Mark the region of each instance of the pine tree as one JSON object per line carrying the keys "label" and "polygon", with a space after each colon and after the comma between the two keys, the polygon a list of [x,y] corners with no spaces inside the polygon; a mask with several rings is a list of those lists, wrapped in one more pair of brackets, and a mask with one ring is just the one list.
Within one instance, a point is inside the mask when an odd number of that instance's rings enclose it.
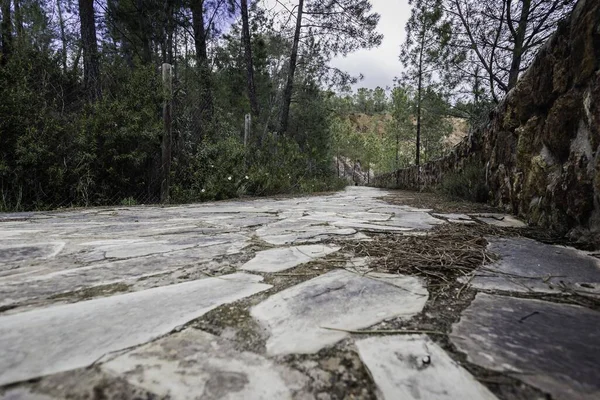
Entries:
{"label": "pine tree", "polygon": [[79,0],[79,10],[81,37],[82,42],[84,65],[84,86],[89,99],[93,101],[101,97],[99,57],[97,42],[95,19],[94,0]]}
{"label": "pine tree", "polygon": [[442,0],[408,0],[412,7],[411,16],[406,26],[407,37],[401,52],[400,59],[406,69],[403,80],[407,83],[416,85],[416,148],[415,165],[420,165],[421,150],[422,108],[423,93],[425,89],[434,84],[434,78],[447,53],[447,45],[451,36],[450,24],[445,20],[442,5]]}
{"label": "pine tree", "polygon": [[312,42],[327,59],[333,55],[343,55],[360,48],[371,48],[379,45],[383,37],[375,31],[380,17],[377,13],[372,12],[372,6],[369,0],[299,0],[295,16],[294,38],[292,44],[292,49],[289,59],[287,81],[284,89],[279,127],[279,133],[287,132],[289,120],[290,107],[292,100],[294,80],[297,64],[301,34],[306,31]]}

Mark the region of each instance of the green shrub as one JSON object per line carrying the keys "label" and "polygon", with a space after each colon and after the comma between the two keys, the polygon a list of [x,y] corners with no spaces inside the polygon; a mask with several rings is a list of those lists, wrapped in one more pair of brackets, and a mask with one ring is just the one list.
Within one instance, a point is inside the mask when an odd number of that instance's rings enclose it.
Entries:
{"label": "green shrub", "polygon": [[128,197],[121,200],[121,205],[124,206],[132,206],[137,205],[137,201],[132,197]]}
{"label": "green shrub", "polygon": [[320,163],[314,153],[303,151],[294,139],[283,136],[266,135],[261,146],[245,148],[237,135],[230,133],[216,139],[207,139],[200,144],[199,149],[193,157],[181,157],[173,163],[174,175],[171,197],[174,202],[187,202],[228,199],[245,195],[263,196],[287,193],[309,193],[338,190],[347,184],[336,177],[331,164]]}
{"label": "green shrub", "polygon": [[485,175],[485,169],[473,164],[469,164],[460,171],[456,171],[445,175],[438,190],[448,197],[455,199],[461,199],[476,202],[480,202],[484,203],[488,201],[489,195],[489,190],[486,184]]}

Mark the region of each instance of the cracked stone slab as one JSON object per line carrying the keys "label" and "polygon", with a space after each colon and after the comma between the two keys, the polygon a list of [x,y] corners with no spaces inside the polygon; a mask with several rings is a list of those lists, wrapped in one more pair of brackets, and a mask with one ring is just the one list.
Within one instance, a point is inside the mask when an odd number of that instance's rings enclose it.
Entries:
{"label": "cracked stone slab", "polygon": [[352,219],[365,220],[371,222],[375,222],[388,221],[392,217],[392,213],[380,213],[361,211],[363,212],[351,212],[347,213],[341,212],[342,215]]}
{"label": "cracked stone slab", "polygon": [[351,228],[358,230],[368,231],[383,232],[404,232],[412,230],[414,228],[406,227],[401,227],[382,224],[367,223],[362,221],[341,220],[334,222],[333,221],[332,225],[337,227],[344,228],[346,227]]}
{"label": "cracked stone slab", "polygon": [[343,237],[348,238],[358,232],[354,229],[348,228],[339,229],[335,227],[327,226],[308,226],[300,227],[296,230],[292,229],[283,232],[273,233],[268,227],[264,229],[262,227],[260,234],[257,230],[259,237],[268,243],[275,245],[284,245],[302,242],[319,242],[330,237]]}
{"label": "cracked stone slab", "polygon": [[304,246],[299,246],[283,248],[277,248],[258,252],[254,258],[242,266],[241,269],[250,271],[270,273],[283,271],[325,256],[339,250],[340,246],[312,245],[306,245]]}
{"label": "cracked stone slab", "polygon": [[432,216],[446,219],[451,220],[468,220],[472,221],[471,217],[465,214],[457,213],[431,213]]}
{"label": "cracked stone slab", "polygon": [[76,303],[49,307],[0,317],[0,348],[2,352],[0,359],[0,386],[89,365],[108,353],[144,343],[167,333],[177,326],[184,324],[223,304],[229,303],[265,290],[272,286],[260,283],[261,277],[254,275],[238,273],[215,278],[210,278]]}
{"label": "cracked stone slab", "polygon": [[479,293],[473,302],[462,314],[460,321],[453,325],[451,340],[460,351],[466,353],[469,361],[485,368],[507,373],[551,395],[554,399],[565,400],[575,399],[588,400],[600,398],[600,342],[598,338],[598,327],[600,327],[600,313],[583,307],[536,300],[513,298]]}
{"label": "cracked stone slab", "polygon": [[204,399],[209,400],[236,400],[253,399],[260,400],[283,399],[292,399],[294,393],[304,387],[308,380],[302,373],[278,365],[272,361],[253,353],[236,351],[232,342],[199,330],[187,329],[131,351],[112,360],[103,365],[102,369],[112,375],[125,377],[128,382],[158,395],[180,400]]}
{"label": "cracked stone slab", "polygon": [[475,224],[477,223],[473,220],[452,219],[451,219],[449,219],[448,222],[451,223],[457,224],[470,225]]}
{"label": "cracked stone slab", "polygon": [[450,400],[461,399],[484,400],[497,400],[494,395],[468,372],[447,355],[445,351],[425,335],[372,337],[355,342],[360,356],[370,373],[377,386],[381,399],[390,400],[418,400],[422,399],[433,400]]}
{"label": "cracked stone slab", "polygon": [[200,247],[196,247],[153,256],[106,262],[96,263],[80,267],[48,272],[44,274],[24,274],[9,276],[0,276],[0,306],[15,304],[37,298],[45,298],[77,290],[121,282],[131,283],[136,279],[174,271],[178,268],[190,264],[195,264],[202,261],[207,261],[220,256],[238,253],[246,243],[245,238],[241,237],[230,242],[224,241],[217,241],[213,244]]}
{"label": "cracked stone slab", "polygon": [[488,238],[489,244],[488,249],[502,258],[495,263],[478,269],[475,276],[471,282],[472,286],[479,289],[524,292],[536,292],[557,293],[566,288],[583,295],[600,295],[600,260],[574,248],[543,244],[530,239],[520,238]]}
{"label": "cracked stone slab", "polygon": [[383,204],[379,206],[372,208],[367,211],[371,212],[388,213],[397,214],[401,214],[405,212],[424,212],[428,213],[434,211],[431,209],[427,209],[417,208],[405,205],[393,205]]}
{"label": "cracked stone slab", "polygon": [[0,271],[10,266],[9,263],[16,263],[28,260],[38,261],[54,257],[62,250],[65,244],[64,242],[59,242],[27,244],[17,243],[0,246]]}
{"label": "cracked stone slab", "polygon": [[465,214],[455,213],[432,213],[431,215],[437,218],[444,219],[451,223],[460,224],[475,224],[476,222],[469,216]]}
{"label": "cracked stone slab", "polygon": [[489,213],[485,214],[474,214],[473,216],[479,220],[489,225],[500,227],[517,228],[523,228],[527,226],[524,222],[510,215],[504,214]]}
{"label": "cracked stone slab", "polygon": [[273,355],[299,353],[314,353],[327,346],[332,345],[348,336],[345,332],[324,329],[324,327],[353,330],[366,328],[384,320],[397,317],[409,318],[421,312],[428,298],[428,292],[418,278],[406,276],[374,273],[364,276],[344,270],[335,270],[285,290],[274,295],[251,309],[251,315],[265,327],[270,335],[266,343],[267,353]]}
{"label": "cracked stone slab", "polygon": [[433,228],[434,226],[444,224],[445,222],[432,216],[426,212],[416,211],[406,211],[402,212],[396,212],[394,217],[390,219],[390,221],[383,223],[387,225],[407,228],[427,230]]}

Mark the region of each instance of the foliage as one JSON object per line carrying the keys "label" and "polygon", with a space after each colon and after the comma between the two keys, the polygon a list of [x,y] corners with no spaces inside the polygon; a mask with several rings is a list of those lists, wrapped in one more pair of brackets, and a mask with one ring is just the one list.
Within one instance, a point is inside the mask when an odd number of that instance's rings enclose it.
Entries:
{"label": "foliage", "polygon": [[151,179],[148,168],[159,148],[160,123],[156,108],[160,101],[157,88],[157,78],[152,70],[140,68],[118,76],[120,84],[111,95],[94,104],[82,106],[77,96],[76,76],[62,74],[58,58],[23,47],[10,60],[4,68],[0,68],[0,95],[5,100],[0,105],[0,170],[3,208],[14,210],[78,204],[86,205],[114,203],[127,196],[147,197],[146,189]]}
{"label": "foliage", "polygon": [[390,111],[391,101],[386,90],[380,87],[374,89],[364,88],[358,88],[354,94],[349,88],[345,88],[332,98],[331,105],[332,109],[338,114],[345,115],[351,113],[360,113],[368,115],[384,114]]}
{"label": "foliage", "polygon": [[518,77],[529,65],[541,45],[550,37],[560,20],[572,10],[575,4],[575,0],[444,0],[444,5],[448,20],[452,27],[452,39],[448,47],[449,53],[445,60],[439,60],[445,64],[446,78],[457,84],[462,95],[471,94],[475,103],[492,99],[496,103],[516,84]]}
{"label": "foliage", "polygon": [[440,65],[439,60],[446,57],[448,45],[451,37],[450,24],[445,20],[442,5],[442,0],[410,0],[409,4],[413,6],[409,20],[406,26],[407,35],[401,51],[400,58],[406,69],[402,78],[402,83],[415,87],[415,102],[416,130],[415,141],[416,145],[415,164],[419,165],[421,160],[422,126],[424,103],[427,93],[440,92],[442,87],[438,81],[440,74]]}
{"label": "foliage", "polygon": [[[410,85],[398,85],[391,91],[385,114],[374,114],[370,116],[351,112],[348,106],[345,113],[340,112],[341,106],[349,104],[347,95],[335,96],[330,100],[339,115],[331,125],[333,136],[334,153],[339,157],[345,157],[351,160],[360,160],[363,169],[373,170],[378,174],[392,171],[409,166],[414,161],[415,143],[414,138],[415,132],[416,92]],[[448,117],[450,107],[446,97],[429,87],[423,92],[421,104],[422,110],[422,133],[421,159],[426,162],[441,157],[447,150],[444,140],[453,132],[453,127]],[[359,88],[357,95],[362,92]]]}
{"label": "foliage", "polygon": [[[232,1],[197,0],[184,2],[166,1],[112,0],[94,3],[91,21],[97,21],[94,28],[82,15],[81,2],[28,0],[17,2],[5,0],[1,11],[0,60],[0,211],[38,209],[78,205],[135,204],[158,202],[163,178],[161,143],[164,138],[163,102],[168,99],[173,102],[170,196],[174,203],[280,193],[323,191],[341,187],[333,169],[332,126],[336,119],[328,105],[331,94],[323,89],[332,70],[327,66],[332,54],[377,45],[382,38],[375,30],[379,16],[371,12],[369,0],[344,0],[340,5],[309,2],[307,11],[334,11],[330,16],[307,16],[306,21],[320,24],[300,45],[298,68],[293,84],[293,101],[290,108],[289,135],[270,135],[276,128],[291,46],[287,29],[259,2],[250,2],[249,15],[254,80],[261,113],[252,122],[248,145],[243,144],[244,116],[251,111],[246,82],[247,67],[243,49],[238,4]],[[163,61],[174,64],[173,94],[164,94],[159,70]],[[345,24],[353,30],[349,42],[331,34],[346,12],[357,18]],[[90,43],[99,46],[90,57]],[[230,25],[227,35],[220,33]]]}
{"label": "foliage", "polygon": [[451,173],[445,174],[442,182],[438,190],[450,198],[458,199],[462,199],[474,202],[487,202],[489,195],[489,190],[486,183],[485,169],[475,164],[468,164],[460,171],[456,171]]}
{"label": "foliage", "polygon": [[421,161],[426,162],[439,158],[444,155],[445,151],[442,140],[450,135],[453,129],[448,117],[449,113],[449,103],[443,94],[436,91],[431,86],[424,91],[421,104],[422,110],[422,129],[421,134],[422,146]]}

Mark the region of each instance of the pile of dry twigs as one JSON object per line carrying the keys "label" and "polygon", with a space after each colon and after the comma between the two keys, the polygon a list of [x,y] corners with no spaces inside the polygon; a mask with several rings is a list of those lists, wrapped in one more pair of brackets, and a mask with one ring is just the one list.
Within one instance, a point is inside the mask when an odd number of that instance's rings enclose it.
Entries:
{"label": "pile of dry twigs", "polygon": [[459,276],[466,276],[476,268],[494,261],[496,257],[487,250],[487,240],[483,237],[493,233],[486,227],[482,230],[455,224],[445,224],[434,229],[430,232],[422,235],[377,234],[372,236],[373,241],[365,242],[360,242],[348,245],[356,256],[369,257],[372,261],[371,266],[381,271],[411,275],[416,275],[448,283]]}

